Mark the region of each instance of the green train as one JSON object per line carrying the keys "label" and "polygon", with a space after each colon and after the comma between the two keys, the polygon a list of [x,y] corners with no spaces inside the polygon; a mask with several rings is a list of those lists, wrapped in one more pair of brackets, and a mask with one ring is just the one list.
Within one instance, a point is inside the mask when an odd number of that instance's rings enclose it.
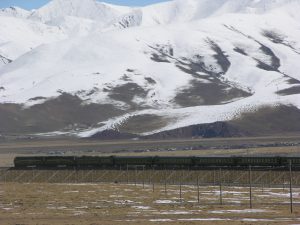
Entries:
{"label": "green train", "polygon": [[14,169],[39,168],[41,169],[46,168],[62,168],[87,169],[91,168],[100,169],[126,169],[139,168],[148,169],[152,168],[159,169],[194,169],[225,168],[247,168],[250,166],[254,167],[275,168],[288,168],[290,163],[295,168],[300,167],[300,157],[195,157],[161,157],[157,156],[151,157],[132,157],[110,156],[105,157],[89,156],[74,157],[70,156],[42,156],[38,157],[16,157],[14,160]]}

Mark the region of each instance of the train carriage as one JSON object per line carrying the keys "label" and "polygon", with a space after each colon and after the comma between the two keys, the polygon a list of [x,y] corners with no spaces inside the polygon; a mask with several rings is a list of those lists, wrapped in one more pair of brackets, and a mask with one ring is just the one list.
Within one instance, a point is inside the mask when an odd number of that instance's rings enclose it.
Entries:
{"label": "train carriage", "polygon": [[82,168],[99,168],[104,167],[104,168],[109,166],[113,166],[114,162],[114,161],[113,157],[106,157],[88,156],[83,156],[81,157],[76,157],[75,159],[77,167]]}
{"label": "train carriage", "polygon": [[63,156],[48,156],[43,157],[16,157],[14,161],[15,168],[30,168],[34,167],[39,168],[78,168],[76,169],[93,168],[105,169],[116,168],[137,167],[162,169],[166,168],[173,169],[194,169],[200,168],[204,169],[219,168],[246,168],[250,166],[260,168],[276,168],[287,169],[290,162],[291,162],[294,169],[300,168],[300,157],[191,157],[161,157],[157,156],[153,157],[149,156],[143,157],[133,157],[129,156],[125,157],[113,156],[100,157],[86,156],[79,157]]}
{"label": "train carriage", "polygon": [[293,167],[298,166],[299,168],[300,164],[300,157],[286,157],[281,159],[281,163],[283,166],[287,166],[291,163]]}
{"label": "train carriage", "polygon": [[195,166],[198,167],[202,168],[203,167],[232,167],[236,165],[236,161],[234,157],[195,157],[194,162],[195,162]]}
{"label": "train carriage", "polygon": [[244,167],[252,166],[255,167],[279,167],[280,165],[280,157],[239,157],[237,158],[236,159],[237,163],[236,161],[237,166]]}
{"label": "train carriage", "polygon": [[44,158],[46,157],[16,157],[14,160],[15,169],[16,168],[23,168],[21,167],[27,168],[36,167],[40,167],[44,166]]}
{"label": "train carriage", "polygon": [[43,166],[48,168],[59,167],[64,168],[71,167],[75,167],[77,166],[76,161],[76,157],[69,156],[69,157],[52,156],[50,157],[44,157],[44,162]]}
{"label": "train carriage", "polygon": [[172,167],[176,168],[180,167],[185,168],[194,166],[194,157],[155,157],[153,162],[154,166],[159,167],[165,167],[169,168]]}
{"label": "train carriage", "polygon": [[114,159],[114,165],[117,166],[139,166],[137,165],[151,166],[153,163],[153,157],[113,157]]}

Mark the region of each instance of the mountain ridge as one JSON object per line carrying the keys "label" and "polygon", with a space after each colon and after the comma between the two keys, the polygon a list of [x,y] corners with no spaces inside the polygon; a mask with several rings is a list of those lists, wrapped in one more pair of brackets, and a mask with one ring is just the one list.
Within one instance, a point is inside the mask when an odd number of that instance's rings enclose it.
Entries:
{"label": "mountain ridge", "polygon": [[[300,33],[297,10],[300,6],[300,0],[275,1],[271,0],[244,0],[239,2],[231,0],[218,0],[213,2],[205,0],[176,0],[143,7],[121,7],[89,0],[85,6],[78,0],[55,0],[41,8],[30,12],[26,18],[17,16],[0,13],[0,54],[3,58],[0,68],[0,113],[4,122],[13,119],[4,107],[8,107],[14,114],[16,120],[24,120],[18,129],[23,132],[76,135],[82,137],[88,137],[107,130],[128,127],[134,134],[148,135],[190,126],[233,120],[248,112],[255,113],[260,107],[274,107],[282,105],[291,105],[300,109],[300,67],[297,63],[300,59]],[[72,108],[62,108],[61,102]],[[39,118],[33,118],[37,112]],[[52,118],[54,112],[58,118]],[[26,33],[25,38],[20,33]],[[74,114],[68,119],[70,113]]]}

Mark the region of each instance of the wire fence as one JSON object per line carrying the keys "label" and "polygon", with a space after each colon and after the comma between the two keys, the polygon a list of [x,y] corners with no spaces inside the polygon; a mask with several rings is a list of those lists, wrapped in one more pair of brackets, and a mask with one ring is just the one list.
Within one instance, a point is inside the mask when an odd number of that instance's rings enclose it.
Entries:
{"label": "wire fence", "polygon": [[251,183],[254,186],[277,187],[284,187],[289,186],[291,177],[294,188],[295,187],[300,187],[300,171],[290,171],[288,170],[280,171],[272,169],[254,170],[250,168],[246,170],[228,170],[224,169],[206,170],[175,170],[167,169],[163,170],[147,169],[140,169],[102,170],[80,170],[76,169],[58,170],[54,169],[44,170],[29,169],[23,170],[14,170],[7,168],[0,168],[0,182],[41,183],[99,183],[103,182],[126,183],[133,183],[142,184],[151,183],[175,185],[181,183],[185,185],[195,185],[199,182],[199,185],[215,185],[221,183],[228,186],[247,186]]}
{"label": "wire fence", "polygon": [[235,187],[246,187],[249,191],[249,207],[253,208],[253,189],[261,188],[263,190],[267,188],[282,188],[282,190],[288,190],[289,196],[289,201],[285,204],[290,204],[290,210],[292,213],[295,204],[293,201],[293,189],[300,187],[300,171],[293,171],[291,166],[289,170],[279,171],[274,169],[254,170],[250,167],[246,170],[226,170],[222,169],[208,170],[169,170],[171,169],[160,170],[140,168],[125,168],[127,169],[113,170],[52,170],[35,170],[37,169],[16,170],[5,168],[0,168],[0,182],[3,183],[121,183],[141,186],[144,189],[146,185],[151,187],[154,193],[157,187],[163,187],[166,194],[168,191],[168,187],[176,185],[179,191],[180,199],[182,199],[182,191],[185,185],[191,185],[196,187],[198,191],[197,198],[199,203],[201,202],[200,195],[200,187],[207,186],[211,186],[218,187],[219,195],[219,204],[224,205],[223,193],[226,188]]}

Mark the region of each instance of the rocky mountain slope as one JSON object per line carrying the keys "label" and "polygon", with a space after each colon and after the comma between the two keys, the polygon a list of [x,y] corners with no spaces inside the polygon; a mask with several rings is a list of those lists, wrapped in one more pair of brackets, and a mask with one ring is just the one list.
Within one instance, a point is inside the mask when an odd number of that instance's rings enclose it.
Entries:
{"label": "rocky mountain slope", "polygon": [[[223,121],[238,121],[245,114],[259,115],[260,109],[271,108],[277,116],[276,109],[282,106],[287,107],[286,112],[294,112],[300,109],[300,15],[300,0],[214,0],[176,0],[143,7],[129,7],[117,6],[90,0],[54,0],[41,8],[30,12],[17,8],[1,9],[0,14],[0,133],[42,133],[49,135],[67,134],[89,137],[107,130],[115,130],[126,134],[151,135],[201,124],[208,124]],[[252,133],[243,128],[234,126],[229,133],[234,136],[231,131],[244,135]],[[291,118],[283,116],[282,121],[289,125]],[[300,131],[300,123],[296,124],[293,132]],[[286,128],[282,125],[278,132],[287,132]],[[221,133],[219,124],[215,133]],[[263,122],[259,120],[259,125],[263,126]]]}

